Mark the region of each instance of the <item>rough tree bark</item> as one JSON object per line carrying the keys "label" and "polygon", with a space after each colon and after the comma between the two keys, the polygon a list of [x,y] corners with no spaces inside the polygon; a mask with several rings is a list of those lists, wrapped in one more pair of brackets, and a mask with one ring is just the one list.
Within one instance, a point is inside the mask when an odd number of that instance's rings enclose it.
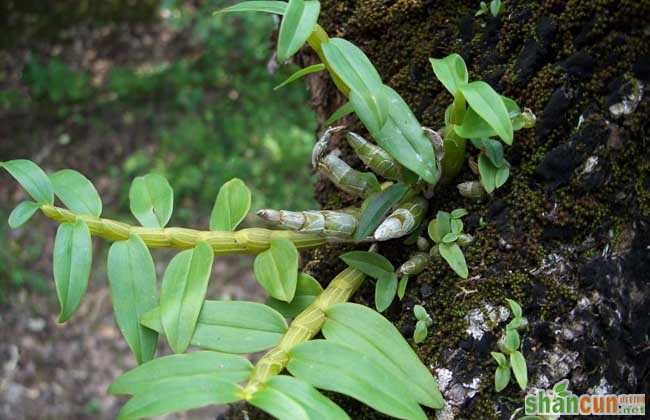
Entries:
{"label": "rough tree bark", "polygon": [[[650,0],[596,0],[504,1],[504,11],[496,18],[489,16],[474,17],[479,1],[430,1],[408,0],[323,1],[320,22],[331,36],[342,36],[364,49],[384,79],[406,99],[423,125],[439,128],[450,97],[435,79],[427,59],[460,52],[469,66],[470,80],[484,80],[539,116],[536,129],[517,131],[513,146],[505,149],[512,168],[510,181],[485,203],[473,203],[459,196],[454,184],[438,188],[430,204],[430,213],[464,206],[471,213],[465,224],[476,239],[466,252],[471,278],[463,282],[445,265],[433,261],[425,272],[410,281],[405,299],[394,302],[386,314],[409,339],[414,329],[413,304],[424,304],[435,322],[425,343],[415,347],[423,361],[435,371],[449,406],[437,416],[445,418],[509,418],[523,403],[524,394],[513,384],[497,395],[492,380],[496,365],[490,355],[503,328],[504,297],[518,299],[531,326],[522,334],[522,348],[527,361],[531,387],[548,388],[561,379],[569,379],[573,393],[648,393],[650,349],[650,158],[647,147],[650,102],[642,91],[650,76],[648,19]],[[326,76],[314,75],[308,81],[320,122],[325,120],[343,100]],[[325,283],[344,266],[336,257],[345,249],[331,246],[311,253],[307,269]],[[316,196],[324,208],[339,208],[355,201],[321,178],[316,187]],[[414,251],[397,240],[380,244],[379,251],[399,265]],[[334,397],[355,419],[384,417],[349,399]],[[333,141],[350,165],[363,167],[340,138]],[[367,281],[354,300],[372,306],[373,285]],[[364,132],[353,116],[344,120],[350,129]],[[466,166],[457,182],[475,178]],[[316,59],[307,52],[299,60],[312,64]],[[264,415],[247,411],[255,419]],[[479,228],[481,218],[488,226]]]}

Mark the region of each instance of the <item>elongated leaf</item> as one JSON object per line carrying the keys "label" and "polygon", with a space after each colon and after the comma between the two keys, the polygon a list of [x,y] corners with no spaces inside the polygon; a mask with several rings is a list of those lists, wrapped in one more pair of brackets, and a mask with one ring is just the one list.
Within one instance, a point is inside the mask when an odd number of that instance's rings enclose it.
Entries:
{"label": "elongated leaf", "polygon": [[507,386],[510,381],[511,374],[511,370],[509,365],[501,366],[500,364],[495,371],[495,388],[496,392],[500,392],[502,390]]}
{"label": "elongated leaf", "polygon": [[468,72],[463,58],[459,55],[454,53],[449,55],[445,58],[439,59],[430,58],[429,60],[436,76],[449,92],[455,97],[461,88],[459,87],[468,83]]}
{"label": "elongated leaf", "polygon": [[279,62],[284,62],[300,49],[312,32],[317,22],[320,9],[320,1],[289,0],[280,27],[277,46],[277,57]]}
{"label": "elongated leaf", "polygon": [[516,351],[510,354],[510,364],[516,380],[519,385],[521,389],[525,391],[527,387],[528,378],[527,373],[527,367],[525,359],[520,351]]}
{"label": "elongated leaf", "polygon": [[379,132],[370,132],[379,145],[401,164],[417,174],[429,183],[433,184],[439,179],[439,171],[431,143],[425,135],[419,123],[408,106],[397,92],[385,85],[383,89],[389,104],[388,119]]}
{"label": "elongated leaf", "polygon": [[62,323],[69,319],[77,309],[86,291],[92,263],[92,245],[90,232],[85,222],[79,219],[74,223],[64,223],[59,226],[56,235],[53,256],[53,270],[58,299],[61,307],[58,322]]}
{"label": "elongated leaf", "polygon": [[102,211],[102,203],[98,193],[90,180],[89,180],[82,174],[76,171],[68,169],[64,169],[53,174],[50,178],[56,196],[71,210],[79,214],[84,214],[99,217]]}
{"label": "elongated leaf", "polygon": [[491,352],[491,355],[494,359],[497,362],[498,366],[508,366],[508,362],[504,354],[497,352]]}
{"label": "elongated leaf", "polygon": [[328,126],[332,124],[350,113],[354,112],[354,107],[353,109],[351,102],[347,102],[337,109],[326,121],[324,125]]}
{"label": "elongated leaf", "polygon": [[308,306],[321,294],[323,290],[320,284],[311,276],[305,273],[298,273],[296,291],[293,300],[289,303],[272,298],[267,299],[266,304],[279,312],[286,318],[294,318]]}
{"label": "elongated leaf", "polygon": [[[240,354],[253,353],[271,348],[277,344],[287,329],[287,325],[282,315],[271,308],[260,303],[239,301],[210,301],[206,300],[203,304],[191,341],[191,345],[204,349]],[[159,332],[163,332],[160,320],[160,308],[156,308],[142,315],[140,322],[146,327]]]}
{"label": "elongated leaf", "polygon": [[349,419],[346,413],[337,405],[307,383],[292,377],[283,375],[273,377],[265,383],[265,386],[254,394],[250,401],[251,404],[263,410],[281,420],[340,420]]}
{"label": "elongated leaf", "polygon": [[377,281],[375,289],[375,305],[378,311],[381,312],[388,308],[394,299],[397,291],[398,280],[395,273],[391,273],[380,277]]}
{"label": "elongated leaf", "polygon": [[324,64],[319,63],[301,69],[295,72],[284,81],[280,84],[275,87],[274,86],[274,90],[280,89],[280,88],[301,78],[309,74],[310,74],[322,71],[326,68]]}
{"label": "elongated leaf", "polygon": [[34,214],[34,213],[40,209],[40,205],[32,201],[23,201],[13,210],[9,216],[8,223],[11,228],[15,229],[21,226],[31,218]]}
{"label": "elongated leaf", "polygon": [[195,248],[181,252],[174,257],[167,268],[162,282],[161,299],[161,322],[170,346],[175,353],[181,353],[185,351],[190,343],[206,293],[213,262],[213,251],[207,243],[200,241]]}
{"label": "elongated leaf", "polygon": [[461,277],[465,279],[468,277],[468,270],[464,256],[459,246],[455,243],[439,243],[439,249],[440,255],[444,258],[452,269]]}
{"label": "elongated leaf", "polygon": [[481,184],[486,191],[486,192],[491,193],[497,188],[496,183],[497,173],[497,169],[486,155],[482,153],[479,155],[478,164],[479,171]]}
{"label": "elongated leaf", "polygon": [[284,1],[245,1],[215,12],[214,15],[238,12],[263,12],[281,15],[284,14],[288,3]]}
{"label": "elongated leaf", "polygon": [[[497,135],[497,131],[493,128],[474,110],[470,107],[465,114],[463,118],[462,124],[458,126],[454,126],[455,133],[461,137],[473,139],[493,137]],[[523,124],[520,117],[521,112],[516,102],[509,98],[501,96],[501,98],[508,112],[509,117],[513,126],[513,131],[522,128]]]}
{"label": "elongated leaf", "polygon": [[385,218],[393,206],[400,202],[407,192],[409,188],[404,184],[398,183],[392,185],[378,193],[370,196],[363,205],[363,209],[359,219],[359,223],[355,232],[354,239],[359,241],[364,239],[374,231]]}
{"label": "elongated leaf", "polygon": [[166,178],[158,174],[151,173],[134,179],[129,192],[130,208],[132,213],[142,226],[153,228],[160,228],[165,227],[171,217],[173,209],[173,190]]}
{"label": "elongated leaf", "polygon": [[408,284],[409,276],[407,275],[403,275],[405,276],[402,276],[400,280],[399,280],[397,293],[399,300],[403,299]]}
{"label": "elongated leaf", "polygon": [[514,318],[521,318],[523,315],[521,306],[516,301],[512,299],[506,298],[506,300],[508,303],[511,309]]}
{"label": "elongated leaf", "polygon": [[54,194],[50,179],[40,167],[30,160],[20,159],[0,162],[0,166],[7,170],[12,177],[24,188],[34,201],[40,204],[53,204],[54,198]]}
{"label": "elongated leaf", "polygon": [[436,222],[437,236],[444,240],[445,235],[451,232],[451,217],[449,213],[442,211],[438,211],[436,217]]}
{"label": "elongated leaf", "polygon": [[118,414],[117,419],[122,420],[136,419],[147,417],[157,416],[179,411],[183,411],[210,405],[228,404],[243,399],[242,389],[239,385],[219,379],[213,376],[192,377],[190,381],[185,378],[167,384],[163,387],[137,394],[124,405]]}
{"label": "elongated leaf", "polygon": [[290,352],[290,360],[287,367],[290,373],[296,377],[322,389],[342,393],[358,400],[385,414],[402,419],[427,419],[424,413],[405,387],[399,385],[393,372],[389,370],[362,352],[351,347],[327,340],[313,340],[301,344],[293,348]]}
{"label": "elongated leaf", "polygon": [[158,336],[156,332],[142,326],[139,321],[140,317],[146,312],[156,307],[158,300],[156,290],[156,274],[153,260],[148,249],[140,237],[136,235],[130,235],[129,240],[116,242],[111,247],[108,254],[107,270],[115,320],[121,332],[139,364],[151,360],[155,353]]}
{"label": "elongated leaf", "polygon": [[298,252],[294,244],[289,240],[281,238],[271,240],[269,249],[259,254],[254,261],[254,272],[257,280],[270,296],[276,299],[287,302],[291,302],[294,298],[297,282],[298,258]]}
{"label": "elongated leaf", "polygon": [[322,331],[324,336],[328,339],[354,348],[373,360],[377,364],[390,371],[392,377],[397,378],[396,384],[401,384],[408,390],[408,394],[424,405],[434,408],[441,408],[444,403],[436,382],[431,374],[392,323],[378,313],[362,305],[350,303],[334,305],[325,311],[327,317]]}
{"label": "elongated leaf", "polygon": [[388,259],[377,253],[368,251],[351,251],[339,257],[350,267],[355,268],[367,275],[373,278],[377,279],[388,274],[394,273],[395,269]]}
{"label": "elongated leaf", "polygon": [[496,168],[500,168],[506,164],[504,157],[503,146],[499,141],[491,139],[483,139],[483,149],[486,155],[492,163]]}
{"label": "elongated leaf", "polygon": [[466,99],[470,107],[484,120],[492,127],[505,143],[512,144],[513,136],[513,127],[506,107],[500,95],[488,84],[482,81],[476,81],[460,87],[460,90]]}
{"label": "elongated leaf", "polygon": [[211,213],[210,220],[210,229],[220,231],[233,231],[246,216],[251,206],[251,192],[242,180],[234,178],[224,184],[220,189]]}
{"label": "elongated leaf", "polygon": [[118,377],[108,389],[109,394],[121,394],[132,395],[144,393],[149,390],[153,390],[166,384],[182,378],[191,378],[199,376],[209,376],[229,382],[238,382],[248,378],[252,369],[251,363],[243,357],[210,351],[199,351],[186,354],[166,356],[154,359],[131,370]]}
{"label": "elongated leaf", "polygon": [[413,339],[416,344],[422,343],[426,338],[428,334],[428,329],[427,324],[425,321],[419,320],[416,323],[416,325],[413,336]]}
{"label": "elongated leaf", "polygon": [[[349,101],[355,113],[364,124],[369,132],[373,133],[381,130],[385,123],[387,118],[388,108],[388,101],[384,99],[380,101],[377,100],[377,95],[382,93],[381,89],[378,94],[363,91],[359,92],[355,90],[350,90]],[[379,106],[385,107],[381,110]]]}

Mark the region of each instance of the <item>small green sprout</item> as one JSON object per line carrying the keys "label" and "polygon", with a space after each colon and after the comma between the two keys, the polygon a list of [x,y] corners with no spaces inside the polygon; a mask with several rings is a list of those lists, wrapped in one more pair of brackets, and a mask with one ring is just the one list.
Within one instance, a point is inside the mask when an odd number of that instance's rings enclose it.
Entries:
{"label": "small green sprout", "polygon": [[470,244],[473,239],[471,235],[463,233],[463,226],[462,217],[468,214],[467,210],[461,208],[453,210],[451,213],[439,211],[436,218],[431,221],[428,226],[428,232],[431,239],[435,242],[436,246],[432,247],[430,253],[433,256],[438,255],[445,259],[451,268],[461,277],[465,279],[468,278],[468,270],[465,258],[460,247],[462,245]]}
{"label": "small green sprout", "polygon": [[349,266],[357,269],[372,278],[376,280],[375,289],[375,305],[378,311],[382,312],[388,308],[393,301],[397,293],[398,285],[398,277],[392,264],[388,259],[378,253],[370,251],[351,251],[339,257]]}
{"label": "small green sprout", "polygon": [[516,380],[521,389],[525,390],[528,382],[527,367],[525,359],[520,350],[521,341],[518,330],[525,328],[528,324],[527,320],[522,315],[522,310],[520,305],[515,301],[511,299],[506,299],[512,311],[513,318],[508,324],[504,333],[498,342],[498,347],[501,352],[491,352],[492,356],[498,364],[495,374],[495,388],[498,393],[509,384],[511,377],[511,369],[514,374]]}
{"label": "small green sprout", "polygon": [[[489,10],[493,17],[497,17],[500,12],[501,12],[503,5],[501,0],[492,0],[490,3]],[[475,16],[480,16],[488,12],[488,6],[485,1],[481,1],[480,5],[480,9],[475,13]]]}
{"label": "small green sprout", "polygon": [[432,326],[433,322],[431,318],[424,307],[420,305],[414,305],[414,314],[417,320],[415,330],[413,336],[414,342],[419,344],[425,340],[428,334],[428,327]]}

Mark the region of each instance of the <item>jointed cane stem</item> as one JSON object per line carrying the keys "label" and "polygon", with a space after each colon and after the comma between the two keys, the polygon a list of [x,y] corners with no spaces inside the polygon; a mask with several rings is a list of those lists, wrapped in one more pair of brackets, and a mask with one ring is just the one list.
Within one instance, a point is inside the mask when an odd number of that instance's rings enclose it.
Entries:
{"label": "jointed cane stem", "polygon": [[300,233],[290,231],[272,230],[260,228],[248,228],[232,232],[222,231],[203,231],[191,229],[174,227],[166,228],[149,228],[134,226],[114,220],[85,215],[79,215],[65,209],[49,205],[42,205],[41,210],[47,217],[60,222],[74,222],[79,219],[83,220],[88,226],[92,234],[110,241],[123,240],[128,239],[130,234],[137,234],[149,248],[177,248],[184,249],[194,247],[198,241],[205,241],[213,248],[215,255],[246,254],[255,254],[266,250],[269,246],[271,240],[277,238],[285,238],[291,240],[298,249],[312,248],[326,243],[326,239],[318,234]]}
{"label": "jointed cane stem", "polygon": [[360,286],[365,278],[364,274],[358,270],[351,268],[347,268],[336,276],[316,300],[295,318],[277,346],[270,350],[258,361],[253,370],[249,381],[244,390],[244,398],[249,399],[261,385],[271,377],[278,374],[285,368],[289,358],[288,353],[293,347],[314,337],[320,330],[325,320],[325,310],[335,304],[346,302]]}

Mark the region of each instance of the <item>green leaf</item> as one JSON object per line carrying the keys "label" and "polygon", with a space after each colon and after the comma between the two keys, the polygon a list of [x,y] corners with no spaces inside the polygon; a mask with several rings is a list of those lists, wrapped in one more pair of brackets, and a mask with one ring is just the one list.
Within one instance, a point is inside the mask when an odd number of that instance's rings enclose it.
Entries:
{"label": "green leaf", "polygon": [[465,279],[468,277],[468,270],[464,256],[459,246],[455,243],[440,243],[438,246],[440,255],[444,258],[452,269],[461,277]]}
{"label": "green leaf", "polygon": [[130,208],[132,213],[142,226],[152,228],[161,228],[165,227],[171,217],[173,209],[173,190],[166,178],[159,174],[151,173],[144,176],[136,177],[133,181],[129,192]]}
{"label": "green leaf", "polygon": [[[457,239],[458,235],[462,232],[464,226],[462,220],[458,219],[452,219],[450,223],[451,227],[451,233],[457,236],[456,237]],[[450,234],[445,235],[446,236]]]}
{"label": "green leaf", "polygon": [[299,254],[294,244],[289,240],[281,238],[271,240],[269,249],[259,254],[254,261],[254,270],[255,276],[258,282],[267,292],[273,298],[287,302],[291,302],[295,294],[297,283],[297,275]]}
{"label": "green leaf", "polygon": [[507,324],[506,328],[511,329],[518,329],[522,327],[526,322],[525,318],[521,317],[515,317]]}
{"label": "green leaf", "polygon": [[491,356],[494,358],[498,365],[499,366],[508,366],[508,362],[506,358],[502,353],[496,352],[490,352]]}
{"label": "green leaf", "polygon": [[518,331],[515,329],[506,329],[505,344],[506,347],[512,351],[514,351],[518,349],[520,345],[520,337]]}
{"label": "green leaf", "polygon": [[53,174],[50,178],[56,196],[71,210],[76,213],[100,217],[102,210],[102,203],[98,193],[90,180],[89,180],[82,174],[76,171],[68,169],[64,169]]}
{"label": "green leaf", "polygon": [[39,204],[53,204],[54,200],[54,194],[52,185],[50,179],[40,167],[30,160],[19,159],[4,162],[0,162],[0,166],[7,170],[12,177],[25,189],[35,202]]}
{"label": "green leaf", "polygon": [[156,307],[158,299],[156,289],[156,274],[153,260],[147,247],[139,236],[131,234],[128,240],[115,242],[111,247],[108,253],[107,272],[115,320],[121,332],[139,364],[151,360],[155,354],[158,337],[158,333],[140,325],[139,319],[146,312]]}
{"label": "green leaf", "polygon": [[503,366],[499,365],[495,371],[495,388],[496,392],[500,392],[502,390],[507,387],[508,383],[510,382],[511,372],[510,366],[507,365]]}
{"label": "green leaf", "polygon": [[419,419],[426,420],[426,415],[404,386],[396,386],[394,373],[370,358],[360,350],[327,340],[313,340],[300,344],[289,351],[290,358],[287,368],[292,375],[322,389],[342,393],[358,400],[385,414],[402,419]]}
{"label": "green leaf", "polygon": [[401,201],[410,188],[404,184],[400,183],[396,183],[378,193],[371,195],[364,203],[362,207],[362,212],[359,218],[359,223],[355,232],[354,240],[359,241],[364,239],[374,231],[385,218],[392,207]]}
{"label": "green leaf", "polygon": [[355,111],[350,102],[346,102],[333,113],[327,120],[324,124],[325,126],[329,126],[338,120],[351,113]]}
{"label": "green leaf", "polygon": [[233,178],[221,187],[218,194],[210,216],[210,229],[217,231],[234,231],[239,224],[246,216],[250,209],[252,196],[251,192],[242,180],[237,178]]}
{"label": "green leaf", "polygon": [[383,276],[393,273],[395,270],[392,264],[384,257],[376,252],[364,251],[352,251],[340,256],[341,259],[349,266],[354,268],[375,279],[379,279]]}
{"label": "green leaf", "polygon": [[[265,350],[277,345],[287,328],[287,324],[282,315],[271,308],[260,303],[240,301],[212,301],[206,300],[203,304],[191,341],[190,345],[209,350],[220,351],[228,353],[253,353]],[[142,325],[159,332],[163,332],[160,320],[160,308],[158,307],[144,314],[140,319]]]}
{"label": "green leaf", "polygon": [[414,398],[421,403],[433,408],[441,408],[444,403],[436,382],[429,371],[422,363],[416,354],[394,325],[380,314],[365,306],[351,303],[343,303],[334,305],[326,310],[326,318],[322,332],[327,339],[353,348],[364,355],[364,359],[369,359],[390,373],[384,380],[393,384],[389,386],[397,390],[402,388],[399,384],[406,388],[409,399]]}
{"label": "green leaf", "polygon": [[483,149],[486,155],[490,160],[495,167],[500,168],[506,164],[504,157],[503,147],[500,141],[489,139],[483,139],[482,143]]}
{"label": "green leaf", "polygon": [[501,0],[492,0],[490,4],[490,11],[493,16],[493,17],[497,17],[501,9],[502,5]]}
{"label": "green leaf", "polygon": [[435,226],[437,231],[436,236],[442,240],[444,239],[445,235],[451,232],[451,218],[449,213],[442,211],[438,211],[436,217],[436,224]]}
{"label": "green leaf", "polygon": [[[493,137],[497,135],[496,130],[489,125],[476,111],[471,108],[469,108],[466,112],[461,125],[453,127],[456,134],[463,138],[478,139]],[[508,112],[509,117],[513,126],[513,130],[517,130],[523,128],[523,122],[520,117],[521,113],[519,107],[512,99],[501,96],[501,98]]]}
{"label": "green leaf", "polygon": [[553,386],[553,391],[554,395],[559,396],[566,396],[568,395],[567,388],[568,384],[568,380],[564,380],[557,383]]}
{"label": "green leaf", "polygon": [[481,184],[486,191],[486,192],[491,193],[496,189],[496,180],[497,170],[489,159],[485,154],[481,153],[478,159],[478,165],[480,177]]}
{"label": "green leaf", "polygon": [[34,214],[34,213],[40,209],[40,205],[32,201],[23,201],[13,210],[9,216],[8,223],[11,228],[14,229],[18,228],[28,221]]}
{"label": "green leaf", "polygon": [[510,354],[510,362],[515,378],[521,389],[525,391],[527,387],[528,378],[527,371],[527,367],[525,359],[520,351],[516,351]]}
{"label": "green leaf", "polygon": [[513,129],[508,112],[500,95],[488,84],[482,81],[475,81],[459,88],[466,99],[470,107],[484,120],[492,127],[505,143],[512,144],[513,136]]}
{"label": "green leaf", "polygon": [[86,291],[92,263],[92,244],[90,232],[84,220],[79,219],[74,223],[64,223],[59,226],[56,235],[53,256],[53,271],[57,293],[61,309],[58,319],[59,324],[65,322],[77,309],[83,296]]}
{"label": "green leaf", "polygon": [[308,384],[295,378],[283,375],[273,377],[266,382],[263,387],[255,393],[249,402],[253,405],[281,420],[340,420],[349,419],[346,413],[337,405]]}
{"label": "green leaf", "polygon": [[419,320],[425,321],[429,319],[428,313],[427,313],[425,308],[421,305],[415,305],[413,309],[414,309],[414,315],[418,321]]}
{"label": "green leaf", "polygon": [[280,84],[273,88],[277,90],[284,86],[297,80],[307,75],[325,70],[325,64],[319,63],[302,68],[295,72],[291,75],[284,81]]}
{"label": "green leaf", "polygon": [[108,393],[115,395],[131,395],[140,394],[166,384],[182,378],[190,378],[204,376],[214,377],[221,380],[233,382],[239,382],[248,378],[252,369],[251,363],[243,357],[209,351],[198,351],[192,353],[159,357],[141,365],[136,368],[125,373],[119,377],[109,386]]}
{"label": "green leaf", "polygon": [[279,312],[286,318],[294,318],[307,307],[321,294],[323,290],[320,284],[311,276],[305,273],[299,273],[298,276],[295,294],[293,300],[289,303],[279,300],[271,298],[267,299],[266,304]]}
{"label": "green leaf", "polygon": [[288,3],[284,1],[245,1],[215,12],[214,15],[237,12],[263,12],[281,15],[284,15]]}
{"label": "green leaf", "polygon": [[457,208],[450,213],[450,217],[453,219],[459,219],[469,214],[467,210],[463,208]]}
{"label": "green leaf", "polygon": [[184,378],[169,382],[162,386],[135,395],[122,407],[117,416],[117,420],[125,420],[156,416],[203,407],[209,405],[218,405],[231,403],[243,399],[242,388],[237,384],[219,379],[215,376],[201,376],[192,378]]}
{"label": "green leaf", "polygon": [[407,275],[403,275],[405,276],[402,276],[399,282],[398,287],[397,294],[400,300],[402,300],[405,294],[406,289],[408,284],[409,276]]}
{"label": "green leaf", "polygon": [[383,86],[384,92],[389,104],[387,120],[380,131],[370,133],[377,143],[401,164],[417,174],[428,183],[433,184],[437,181],[440,175],[431,143],[424,133],[419,123],[408,106],[397,92],[387,86]]}
{"label": "green leaf", "polygon": [[[386,100],[376,101],[377,94],[374,93],[362,92],[351,90],[349,96],[349,101],[353,108],[355,113],[364,124],[370,133],[374,133],[379,132],[386,122],[388,110],[388,101]],[[385,107],[385,109],[378,108],[378,104]]]}
{"label": "green leaf", "polygon": [[458,238],[459,237],[458,233],[450,232],[451,233],[447,233],[442,239],[442,242],[445,243],[451,243],[455,242]]}
{"label": "green leaf", "polygon": [[430,58],[429,60],[433,68],[434,73],[438,79],[453,96],[457,95],[460,89],[460,86],[468,84],[468,72],[463,58],[459,55],[454,53],[449,55],[445,58],[439,59]]}
{"label": "green leaf", "polygon": [[279,62],[283,62],[288,59],[300,49],[312,32],[317,22],[320,10],[320,3],[317,1],[289,0],[280,27],[277,46],[277,57]]}
{"label": "green leaf", "polygon": [[521,306],[515,301],[511,299],[507,298],[506,299],[506,300],[510,307],[513,315],[516,318],[521,318],[523,315]]}
{"label": "green leaf", "polygon": [[387,309],[394,300],[397,289],[398,280],[396,274],[390,273],[379,278],[376,283],[375,292],[375,305],[378,311],[382,312]]}
{"label": "green leaf", "polygon": [[510,172],[510,168],[508,164],[506,164],[506,165],[496,170],[495,179],[495,188],[499,188],[504,185],[508,178],[509,178]]}
{"label": "green leaf", "polygon": [[416,325],[413,336],[413,339],[416,344],[423,342],[426,338],[428,334],[428,329],[427,324],[425,321],[419,320],[416,323]]}
{"label": "green leaf", "polygon": [[442,242],[442,237],[439,236],[437,225],[437,221],[436,219],[432,219],[429,223],[427,229],[429,236],[435,243],[438,243]]}
{"label": "green leaf", "polygon": [[214,254],[212,248],[205,242],[199,241],[195,248],[184,251],[176,255],[167,267],[163,278],[161,292],[161,322],[170,346],[175,353],[183,353],[189,346],[205,297],[212,267]]}

